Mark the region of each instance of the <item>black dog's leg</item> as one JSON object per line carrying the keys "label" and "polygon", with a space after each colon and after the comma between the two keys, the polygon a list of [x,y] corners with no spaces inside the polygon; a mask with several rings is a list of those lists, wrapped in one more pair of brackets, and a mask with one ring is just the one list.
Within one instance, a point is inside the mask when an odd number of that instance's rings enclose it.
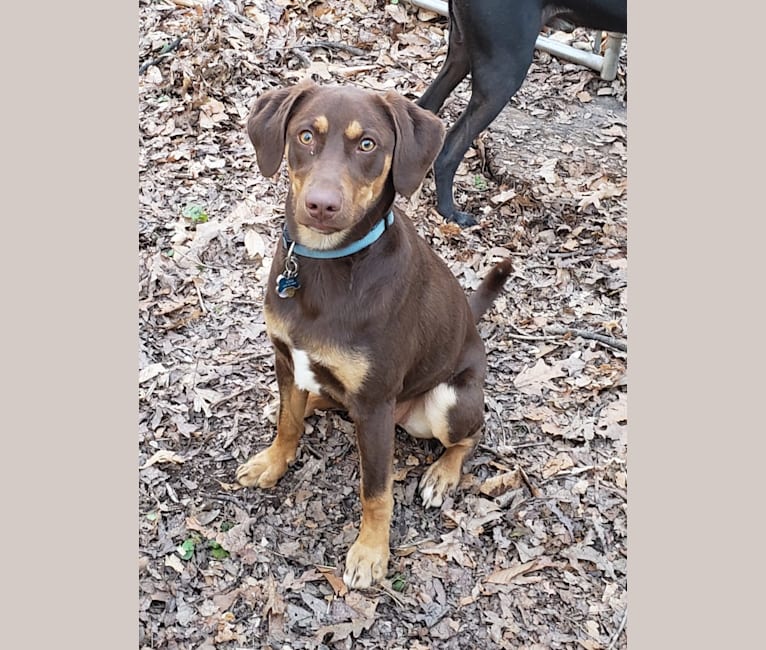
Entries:
{"label": "black dog's leg", "polygon": [[488,82],[479,75],[474,73],[474,84],[468,106],[449,131],[446,136],[444,145],[434,164],[434,172],[437,196],[437,211],[448,221],[453,221],[462,226],[476,225],[476,221],[471,214],[456,209],[453,200],[453,183],[456,170],[477,135],[485,129],[498,115],[523,82],[529,63],[518,68],[522,71],[503,79],[494,78]]}
{"label": "black dog's leg", "polygon": [[[520,0],[529,10],[509,12],[501,0],[463,7],[456,4],[462,37],[460,50],[469,56],[472,85],[472,92],[467,108],[447,133],[443,147],[434,164],[437,199],[437,210],[446,220],[455,222],[462,226],[474,225],[476,221],[471,214],[456,210],[453,199],[454,176],[458,166],[474,139],[492,122],[523,83],[533,58],[535,43],[540,27],[540,13],[533,0]],[[440,94],[434,91],[434,99],[428,97],[430,88],[421,100],[421,105],[434,103]]]}
{"label": "black dog's leg", "polygon": [[452,2],[449,6],[450,18],[450,29],[447,56],[437,76],[417,102],[419,106],[436,114],[439,110],[447,97],[466,76],[470,69],[470,61],[460,25],[453,13]]}
{"label": "black dog's leg", "polygon": [[436,115],[447,97],[452,91],[466,76],[469,70],[469,61],[462,50],[456,52],[450,48],[442,68],[435,79],[416,103]]}

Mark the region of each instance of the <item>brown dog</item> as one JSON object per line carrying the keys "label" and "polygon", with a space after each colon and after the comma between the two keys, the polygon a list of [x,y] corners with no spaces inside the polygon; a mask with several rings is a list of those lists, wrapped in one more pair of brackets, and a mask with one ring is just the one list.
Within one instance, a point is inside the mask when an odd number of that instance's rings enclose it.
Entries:
{"label": "brown dog", "polygon": [[417,189],[442,144],[444,130],[440,119],[394,92],[382,94],[350,87],[321,87],[307,80],[289,88],[268,91],[258,98],[250,112],[247,126],[262,174],[273,176],[286,155],[290,180],[284,233],[274,256],[265,301],[266,328],[275,350],[275,364],[280,395],[276,438],[271,445],[237,468],[236,478],[243,486],[273,487],[294,459],[306,416],[317,407],[340,407],[348,411],[355,424],[360,459],[362,515],[359,536],[348,552],[343,580],[349,587],[364,588],[386,576],[389,554],[389,531],[393,505],[392,482],[395,423],[417,437],[436,437],[447,449],[423,476],[419,489],[426,506],[441,506],[446,493],[458,484],[464,459],[478,443],[483,417],[486,357],[475,322],[498,294],[511,270],[508,259],[495,266],[469,302],[451,271],[416,232],[412,223],[392,207],[396,191],[407,196]]}

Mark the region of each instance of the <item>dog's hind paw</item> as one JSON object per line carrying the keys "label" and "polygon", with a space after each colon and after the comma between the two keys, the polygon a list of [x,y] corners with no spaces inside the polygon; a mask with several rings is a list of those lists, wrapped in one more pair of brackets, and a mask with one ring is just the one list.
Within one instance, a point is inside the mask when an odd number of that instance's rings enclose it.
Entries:
{"label": "dog's hind paw", "polygon": [[459,470],[456,476],[453,471],[449,471],[449,466],[441,465],[439,461],[430,466],[423,476],[419,484],[420,492],[423,502],[426,507],[440,507],[443,503],[445,496],[454,489],[458,485],[460,478]]}

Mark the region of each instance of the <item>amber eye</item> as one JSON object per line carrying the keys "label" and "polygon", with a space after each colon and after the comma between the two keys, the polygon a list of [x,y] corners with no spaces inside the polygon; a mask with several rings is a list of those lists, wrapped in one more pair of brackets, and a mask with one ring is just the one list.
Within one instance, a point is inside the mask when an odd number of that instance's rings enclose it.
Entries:
{"label": "amber eye", "polygon": [[311,144],[313,140],[313,135],[311,131],[305,130],[300,132],[298,137],[300,142],[305,145]]}
{"label": "amber eye", "polygon": [[370,152],[375,148],[376,144],[372,139],[368,138],[362,138],[359,143],[359,149],[364,152]]}

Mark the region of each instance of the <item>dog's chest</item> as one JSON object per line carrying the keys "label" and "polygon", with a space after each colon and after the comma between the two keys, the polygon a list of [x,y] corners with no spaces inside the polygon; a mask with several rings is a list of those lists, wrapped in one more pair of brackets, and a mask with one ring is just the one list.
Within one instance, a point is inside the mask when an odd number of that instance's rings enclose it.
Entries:
{"label": "dog's chest", "polygon": [[297,387],[302,390],[306,390],[318,394],[322,391],[322,387],[317,378],[315,373],[312,369],[312,364],[316,364],[309,356],[306,351],[296,348],[290,348],[290,353],[293,361],[294,377],[294,382]]}
{"label": "dog's chest", "polygon": [[340,344],[328,337],[308,336],[303,329],[291,326],[291,321],[281,317],[267,305],[265,312],[267,331],[270,337],[285,356],[292,360],[293,380],[298,388],[316,393],[325,393],[340,400],[345,395],[356,394],[360,391],[371,370],[371,359],[367,350]]}

